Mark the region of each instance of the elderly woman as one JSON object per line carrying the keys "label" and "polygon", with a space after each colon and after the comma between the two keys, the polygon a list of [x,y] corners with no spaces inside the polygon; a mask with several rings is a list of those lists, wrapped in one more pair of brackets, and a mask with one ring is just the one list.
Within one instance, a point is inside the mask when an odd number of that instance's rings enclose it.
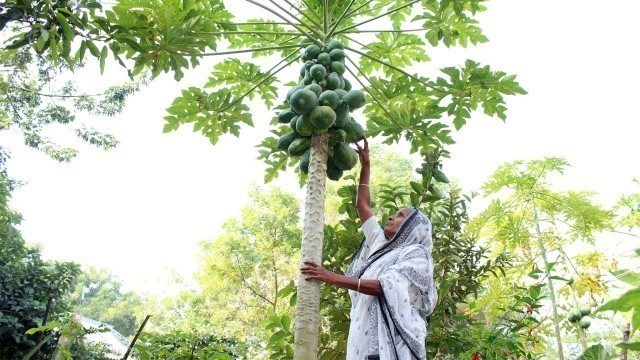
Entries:
{"label": "elderly woman", "polygon": [[415,208],[406,208],[389,217],[384,227],[380,227],[371,209],[369,183],[370,168],[368,142],[364,139],[364,148],[356,144],[362,167],[360,176],[357,199],[357,208],[365,237],[345,275],[336,274],[312,262],[306,262],[301,272],[308,275],[305,280],[318,280],[331,285],[348,289],[352,304],[350,315],[351,321],[347,349],[347,360],[378,359],[425,359],[426,318],[434,309],[437,297],[433,281],[433,272],[431,224],[425,215]]}

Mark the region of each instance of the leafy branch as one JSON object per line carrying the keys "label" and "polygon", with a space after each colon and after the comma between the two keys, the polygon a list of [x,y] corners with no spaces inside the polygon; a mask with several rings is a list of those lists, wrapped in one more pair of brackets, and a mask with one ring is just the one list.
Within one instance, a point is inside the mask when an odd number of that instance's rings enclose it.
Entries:
{"label": "leafy branch", "polygon": [[420,0],[414,0],[409,3],[403,5],[392,9],[382,14],[366,20],[362,22],[349,26],[348,26],[337,31],[336,34],[339,34],[347,30],[349,30],[365,24],[385,16],[392,14],[396,12],[412,5],[416,3],[422,1]]}

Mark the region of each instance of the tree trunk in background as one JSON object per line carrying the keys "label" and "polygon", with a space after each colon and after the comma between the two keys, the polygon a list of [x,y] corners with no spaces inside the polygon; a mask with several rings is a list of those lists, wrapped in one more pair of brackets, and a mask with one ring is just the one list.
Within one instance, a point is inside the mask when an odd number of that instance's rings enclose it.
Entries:
{"label": "tree trunk in background", "polygon": [[[623,332],[623,342],[627,342],[629,341],[630,331],[630,323],[627,323]],[[622,349],[621,352],[621,360],[627,360],[627,356],[628,350],[626,349]]]}
{"label": "tree trunk in background", "polygon": [[[58,340],[56,348],[52,356],[51,360],[61,360],[67,358],[62,354],[70,350],[79,333],[74,331],[69,334],[61,335]],[[72,317],[73,321],[79,324],[81,323],[81,318],[78,314],[73,314]]]}
{"label": "tree trunk in background", "polygon": [[554,328],[557,343],[558,351],[558,360],[564,360],[562,340],[560,332],[558,314],[557,310],[557,306],[553,284],[551,277],[551,271],[549,268],[549,263],[540,228],[538,215],[536,207],[533,199],[532,199],[535,221],[535,225],[539,244],[544,262],[545,268],[545,272],[547,279],[548,286],[550,294],[552,305]]}
{"label": "tree trunk in background", "polygon": [[[324,212],[327,162],[328,154],[328,135],[322,135],[312,137],[309,167],[301,249],[301,266],[307,261],[312,261],[321,264],[324,233]],[[294,341],[294,360],[313,360],[317,359],[319,327],[320,285],[319,281],[306,281],[301,273],[298,278]]]}

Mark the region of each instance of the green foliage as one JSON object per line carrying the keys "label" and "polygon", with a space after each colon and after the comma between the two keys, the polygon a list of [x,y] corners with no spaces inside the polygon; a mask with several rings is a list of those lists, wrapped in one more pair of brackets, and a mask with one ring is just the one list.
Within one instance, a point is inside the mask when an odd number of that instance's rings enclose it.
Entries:
{"label": "green foliage", "polygon": [[[85,329],[79,321],[79,316],[71,314],[60,314],[54,321],[50,321],[45,325],[30,329],[26,333],[27,335],[42,334],[48,334],[45,339],[50,339],[57,343],[53,352],[51,358],[56,359],[108,360],[112,358],[111,351],[108,346],[102,343],[87,343],[85,337],[88,335],[108,331],[105,327]],[[41,346],[48,341],[43,340],[24,356],[24,360],[30,359],[39,351],[41,351]]]}
{"label": "green foliage", "polygon": [[[593,202],[592,193],[572,191],[554,192],[548,179],[555,174],[562,174],[569,165],[566,160],[559,158],[545,158],[527,162],[517,161],[501,165],[483,187],[484,193],[493,197],[489,207],[479,215],[469,227],[470,232],[484,239],[493,252],[510,252],[513,261],[532,265],[513,269],[508,276],[511,281],[525,285],[547,283],[547,292],[552,304],[561,316],[551,318],[557,330],[557,337],[561,337],[561,330],[574,332],[577,328],[566,321],[560,319],[580,304],[596,301],[605,295],[607,287],[602,271],[609,270],[607,263],[611,262],[600,252],[585,246],[594,243],[596,238],[601,232],[610,228],[612,214]],[[484,304],[494,303],[503,297],[498,288],[484,295],[480,302]],[[542,324],[532,329],[534,336],[543,336],[549,324],[541,319]],[[581,252],[570,257],[563,249],[578,245],[582,247]],[[578,280],[569,280],[572,276]]]}
{"label": "green foliage", "polygon": [[[469,199],[460,194],[460,190],[453,190],[448,197],[436,197],[429,189],[434,182],[442,186],[449,181],[441,170],[441,158],[448,155],[442,151],[424,153],[424,164],[417,170],[422,179],[415,179],[411,174],[411,164],[402,162],[399,155],[380,151],[372,147],[373,172],[381,174],[380,178],[372,178],[372,198],[377,218],[382,219],[407,205],[411,198],[417,198],[417,204],[432,220],[434,232],[434,253],[436,281],[439,291],[438,305],[430,321],[427,348],[432,358],[440,348],[440,354],[447,354],[456,358],[469,358],[478,351],[488,358],[509,354],[515,357],[533,358],[525,344],[534,340],[526,335],[526,331],[537,322],[532,313],[540,307],[539,303],[544,296],[539,286],[529,289],[519,288],[515,297],[503,309],[503,318],[486,323],[481,309],[472,306],[476,297],[484,291],[483,279],[496,277],[499,282],[512,266],[507,256],[499,256],[489,260],[487,250],[476,246],[476,239],[463,234],[464,226],[468,220],[467,209]],[[355,177],[346,175],[340,185],[329,184],[327,203],[327,218],[331,220],[325,227],[323,251],[324,266],[335,271],[346,269],[362,239],[362,235],[355,205],[356,189]],[[346,291],[323,285],[322,290],[321,314],[322,318],[320,359],[344,359],[350,320],[349,316],[350,300]],[[268,327],[274,338],[267,345],[273,359],[287,358],[291,350],[290,333],[280,325],[281,317],[270,318]],[[296,301],[295,288],[282,290],[281,298]],[[526,305],[531,306],[532,312],[527,311]]]}
{"label": "green foliage", "polygon": [[[146,69],[150,69],[154,78],[164,72],[173,72],[176,80],[180,80],[184,75],[183,70],[199,65],[198,57],[208,49],[217,49],[217,42],[223,37],[215,31],[234,29],[226,23],[232,17],[225,9],[224,4],[218,0],[194,1],[172,0],[121,0],[109,10],[105,11],[105,17],[97,20],[103,32],[109,35],[110,42],[109,47],[115,57],[134,60],[132,75],[138,74]],[[107,51],[105,46],[102,51]]]}
{"label": "green foliage", "polygon": [[[287,315],[278,316],[271,310],[267,319],[265,329],[273,332],[268,339],[265,349],[270,352],[270,359],[291,359],[293,356],[293,347],[292,345],[294,341],[293,326],[291,317]],[[295,288],[292,281],[290,285],[282,289],[278,294],[278,298],[286,298],[295,293]],[[295,297],[290,297],[291,306],[295,306]]]}
{"label": "green foliage", "polygon": [[483,34],[481,28],[477,26],[478,22],[471,17],[478,12],[485,11],[486,7],[481,5],[481,1],[474,0],[468,1],[463,0],[443,1],[430,0],[425,2],[425,12],[415,17],[414,20],[425,20],[421,27],[428,29],[424,36],[432,46],[436,46],[441,42],[448,47],[458,44],[465,47],[470,43],[474,45],[489,41]]}
{"label": "green foliage", "polygon": [[[206,87],[213,84],[219,88],[214,95],[190,87],[169,109],[165,131],[176,130],[181,124],[193,123],[214,145],[222,134],[231,133],[238,136],[239,128],[232,125],[241,121],[248,122],[246,99],[258,94],[270,108],[275,100],[279,72],[293,63],[292,56],[306,56],[299,49],[313,43],[320,48],[337,39],[348,45],[344,50],[347,55],[346,70],[357,79],[366,94],[373,98],[365,110],[371,135],[383,135],[383,140],[391,142],[404,138],[413,144],[412,151],[418,151],[421,146],[440,146],[453,143],[448,125],[442,118],[451,117],[455,128],[459,130],[480,106],[487,115],[506,119],[505,96],[526,93],[515,80],[515,77],[468,60],[460,70],[453,68],[442,69],[450,78],[431,79],[411,74],[402,69],[429,60],[426,49],[427,45],[419,35],[402,32],[403,28],[421,26],[427,40],[433,42],[433,34],[447,45],[486,42],[473,16],[486,9],[477,0],[461,1],[385,1],[355,0],[330,4],[320,1],[289,2],[272,7],[250,2],[269,14],[279,17],[281,22],[259,18],[234,23],[232,15],[222,8],[221,2],[210,0],[196,10],[191,2],[176,4],[166,1],[160,4],[155,1],[156,8],[166,7],[172,16],[166,26],[178,33],[193,25],[190,16],[179,15],[192,11],[205,18],[211,15],[211,9],[218,7],[221,19],[209,19],[212,28],[199,33],[209,35],[210,43],[195,45],[189,40],[179,44],[185,48],[153,46],[146,43],[162,37],[148,34],[149,22],[157,16],[147,0],[145,6],[117,5],[113,10],[116,16],[107,11],[107,17],[127,32],[135,33],[123,47],[134,41],[137,45],[127,50],[127,56],[136,59],[135,70],[150,66],[156,75],[161,70],[173,70],[179,79],[182,75],[181,69],[189,66],[186,59],[172,60],[176,66],[161,65],[161,60],[151,58],[150,53],[157,58],[191,55],[192,66],[197,65],[197,57],[247,52],[256,57],[279,55],[282,60],[266,72],[254,64],[229,59],[218,65]],[[267,180],[275,178],[278,171],[296,163],[275,152],[275,141],[270,137],[259,146],[266,148],[259,156],[268,163]],[[379,18],[388,18],[394,30],[380,29],[374,42],[364,43],[355,39],[360,33],[359,27]],[[207,48],[216,49],[216,41],[223,38],[228,41],[231,51],[204,53]],[[188,38],[200,30],[187,31]],[[420,14],[411,19],[410,14]],[[234,124],[228,119],[238,119]],[[115,40],[121,34],[116,31]]]}
{"label": "green foliage", "polygon": [[111,351],[108,346],[102,343],[85,342],[82,339],[74,341],[74,342],[70,350],[71,356],[74,359],[91,360],[109,360]]}
{"label": "green foliage", "polygon": [[105,134],[76,121],[77,114],[84,112],[94,115],[114,116],[122,111],[128,96],[138,91],[144,80],[109,87],[99,94],[79,93],[74,82],[68,81],[61,86],[59,84],[62,78],[68,74],[69,69],[63,62],[56,65],[49,59],[39,57],[31,53],[26,48],[16,51],[0,53],[0,66],[15,69],[0,76],[0,131],[18,131],[24,139],[25,145],[38,150],[58,161],[69,161],[78,154],[74,148],[60,146],[56,141],[45,136],[47,129],[62,125],[69,127],[78,138],[99,148],[106,150],[114,148],[119,142],[111,135]]}
{"label": "green foliage", "polygon": [[[88,43],[93,44],[97,30],[95,19],[102,6],[99,1],[89,0],[83,0],[71,2],[65,1],[39,1],[11,0],[3,3],[3,13],[0,19],[0,32],[4,30],[11,22],[18,22],[25,25],[5,42],[4,50],[10,51],[27,47],[40,55],[48,54],[54,63],[58,64],[59,59],[63,59],[71,67],[82,61]],[[81,46],[73,53],[79,42]],[[78,42],[77,38],[84,38]]]}
{"label": "green foliage", "polygon": [[[252,19],[250,24],[234,25],[234,32],[226,32],[225,36],[230,43],[229,49],[261,49],[270,48],[276,46],[287,46],[296,44],[299,42],[302,35],[298,32],[287,29],[272,20],[258,19]],[[279,54],[283,59],[298,51],[298,47],[285,47],[280,49],[257,51],[252,53],[252,58],[263,57]]]}
{"label": "green foliage", "polygon": [[527,93],[515,80],[515,75],[509,75],[501,71],[492,71],[489,65],[481,67],[479,63],[471,60],[467,60],[463,68],[448,67],[440,70],[448,76],[449,80],[439,77],[436,84],[444,88],[449,88],[452,94],[452,99],[447,108],[447,114],[454,117],[453,123],[456,129],[460,129],[471,116],[471,111],[477,110],[481,105],[485,114],[491,116],[496,116],[502,120],[506,120],[506,103],[504,99],[504,95],[526,94]]}
{"label": "green foliage", "polygon": [[[623,195],[619,200],[614,208],[614,210],[618,217],[616,223],[619,227],[626,228],[630,231],[635,229],[640,228],[640,193],[632,193],[634,194]],[[640,178],[634,178],[633,182],[640,186]]]}
{"label": "green foliage", "polygon": [[134,347],[134,352],[137,357],[142,360],[153,359],[200,359],[227,360],[243,358],[246,352],[246,346],[242,343],[232,338],[223,338],[215,335],[207,334],[200,334],[193,332],[174,331],[169,333],[153,333],[143,332],[140,336]]}
{"label": "green foliage", "polygon": [[377,70],[384,71],[385,75],[389,77],[393,76],[395,70],[383,65],[382,63],[373,59],[381,60],[399,67],[410,66],[416,63],[430,61],[424,50],[424,42],[416,35],[400,33],[380,33],[375,36],[378,40],[367,45],[367,56],[360,59],[360,67],[364,72],[369,73]]}
{"label": "green foliage", "polygon": [[252,338],[263,336],[263,321],[270,316],[293,316],[289,300],[277,295],[286,288],[297,273],[297,259],[300,244],[301,232],[298,226],[299,220],[299,202],[294,196],[276,188],[265,190],[255,187],[250,194],[250,203],[241,210],[241,215],[227,220],[223,227],[224,231],[215,240],[203,242],[201,246],[202,266],[198,274],[203,298],[207,308],[205,315],[212,324],[224,324],[224,328],[227,333],[243,341]]}
{"label": "green foliage", "polygon": [[[9,198],[5,177],[0,175],[0,215],[0,273],[0,358],[12,358],[17,354],[24,355],[37,344],[37,338],[25,332],[30,329],[41,325],[49,298],[53,299],[49,315],[52,319],[68,308],[68,304],[63,301],[63,296],[70,288],[74,280],[80,274],[80,269],[77,264],[69,262],[57,262],[45,261],[42,257],[39,249],[27,246],[16,226],[20,224],[20,215],[8,209],[6,202]],[[47,342],[42,351],[49,354],[52,350],[51,342]]]}
{"label": "green foliage", "polygon": [[106,270],[93,267],[85,268],[77,278],[71,294],[68,298],[74,312],[93,319],[112,325],[116,331],[125,336],[133,336],[142,320],[139,315],[145,306],[145,301],[135,292],[123,290],[120,280]]}
{"label": "green foliage", "polygon": [[632,312],[632,317],[631,324],[634,331],[640,328],[640,287],[628,291],[616,299],[612,299],[598,308],[597,312],[609,311],[620,312]]}
{"label": "green foliage", "polygon": [[249,62],[242,62],[237,59],[226,59],[226,60],[214,66],[214,70],[205,87],[208,88],[216,88],[225,87],[233,94],[234,98],[240,98],[243,94],[248,93],[247,97],[252,100],[256,94],[252,92],[247,92],[257,83],[261,84],[254,90],[258,92],[268,108],[272,108],[273,102],[277,95],[276,78],[268,78],[263,82],[259,81],[264,79],[266,74],[262,72],[259,66]]}
{"label": "green foliage", "polygon": [[244,123],[248,125],[252,126],[251,114],[247,105],[235,106],[237,99],[233,95],[229,89],[223,89],[210,93],[195,87],[192,87],[187,90],[182,90],[182,97],[176,98],[171,107],[167,110],[170,115],[164,117],[168,124],[165,124],[163,131],[168,132],[177,130],[181,124],[188,123],[194,123],[194,132],[199,131],[208,138],[212,144],[216,143],[221,135],[229,132],[238,137],[240,133],[240,124]]}
{"label": "green foliage", "polygon": [[609,355],[611,349],[600,344],[596,344],[598,345],[593,345],[586,350],[578,359],[581,360],[605,360],[611,358]]}

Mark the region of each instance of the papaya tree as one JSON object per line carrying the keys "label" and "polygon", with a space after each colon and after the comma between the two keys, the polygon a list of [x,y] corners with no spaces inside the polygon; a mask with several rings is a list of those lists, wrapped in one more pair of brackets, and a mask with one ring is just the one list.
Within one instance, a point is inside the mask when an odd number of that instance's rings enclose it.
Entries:
{"label": "papaya tree", "polygon": [[[591,307],[578,301],[587,297],[595,305],[596,299],[604,297],[607,288],[602,271],[606,269],[605,255],[596,250],[570,256],[564,250],[578,245],[582,250],[595,243],[599,234],[611,228],[612,214],[595,203],[590,192],[572,190],[564,192],[553,191],[549,179],[552,175],[564,173],[569,164],[565,159],[552,157],[527,162],[516,161],[500,166],[483,186],[484,193],[492,199],[491,203],[471,224],[469,231],[486,240],[495,251],[502,253],[506,251],[514,255],[512,260],[531,265],[514,269],[510,275],[517,284],[528,283],[535,287],[544,284],[550,303],[552,324],[557,346],[556,356],[563,360],[562,331],[563,324],[570,331],[576,329],[583,338],[583,330],[589,327],[591,321],[585,317],[591,313]],[[501,303],[506,298],[499,292],[508,285],[508,280],[493,285],[494,294],[488,294],[482,302]],[[562,321],[561,314],[567,315],[568,322]],[[566,300],[561,302],[560,295],[564,293]]]}
{"label": "papaya tree", "polygon": [[[430,78],[409,69],[428,63],[430,50],[438,45],[466,47],[487,41],[474,17],[487,8],[482,0],[274,0],[262,1],[250,0],[227,2],[219,0],[121,0],[104,12],[99,29],[110,42],[107,52],[123,61],[133,75],[149,69],[155,78],[164,72],[173,72],[176,79],[182,78],[185,70],[198,66],[203,58],[220,55],[224,60],[214,65],[208,81],[201,86],[186,88],[168,109],[164,131],[173,131],[186,124],[191,124],[214,144],[225,134],[239,136],[243,126],[254,124],[248,102],[259,97],[268,108],[279,110],[273,121],[273,134],[262,141],[259,158],[267,164],[266,181],[273,179],[281,171],[300,163],[301,179],[308,184],[300,260],[321,262],[326,178],[337,180],[358,161],[348,144],[360,140],[366,131],[367,136],[379,136],[384,143],[410,142],[412,152],[427,151],[453,143],[451,132],[462,128],[476,110],[506,120],[505,96],[525,93],[513,76],[470,60],[461,65],[442,68],[440,76]],[[299,277],[295,329],[295,359],[317,358],[320,293],[319,282],[305,282]],[[247,5],[264,14],[260,18],[235,20],[234,13],[242,14]],[[241,54],[273,59],[274,65],[262,67],[255,60],[242,61]],[[426,187],[417,197],[437,196],[435,187]],[[286,71],[300,60],[291,73],[301,78],[287,83]],[[279,92],[282,83],[290,87],[287,95]]]}

